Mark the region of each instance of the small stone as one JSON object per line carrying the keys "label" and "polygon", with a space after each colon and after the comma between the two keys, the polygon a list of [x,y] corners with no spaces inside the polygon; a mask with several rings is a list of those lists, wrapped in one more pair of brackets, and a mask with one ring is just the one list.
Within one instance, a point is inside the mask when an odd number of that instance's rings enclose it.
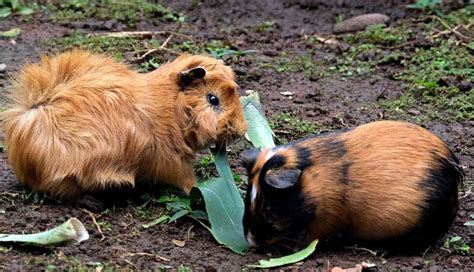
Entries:
{"label": "small stone", "polygon": [[4,73],[6,70],[6,66],[7,68],[6,64],[2,64],[4,63],[0,64],[0,73]]}
{"label": "small stone", "polygon": [[387,15],[376,13],[371,14],[366,14],[350,18],[334,25],[333,32],[336,34],[348,32],[353,32],[363,30],[370,25],[383,24],[387,23],[391,19]]}
{"label": "small stone", "polygon": [[451,260],[451,264],[458,266],[461,266],[461,263],[458,259],[454,258]]}
{"label": "small stone", "polygon": [[420,111],[419,110],[411,109],[407,111],[409,112],[408,113],[414,116],[418,116],[420,113]]}
{"label": "small stone", "polygon": [[293,92],[285,91],[284,92],[280,92],[281,95],[289,97],[293,96],[295,94]]}
{"label": "small stone", "polygon": [[267,56],[272,57],[278,56],[278,52],[277,50],[269,49],[268,50],[264,50],[263,53],[263,54]]}

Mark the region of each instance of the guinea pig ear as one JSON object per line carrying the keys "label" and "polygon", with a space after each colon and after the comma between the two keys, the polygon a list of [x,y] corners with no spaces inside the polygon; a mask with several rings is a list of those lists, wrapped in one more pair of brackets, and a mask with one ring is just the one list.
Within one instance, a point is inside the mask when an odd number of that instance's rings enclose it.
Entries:
{"label": "guinea pig ear", "polygon": [[250,148],[252,149],[248,149],[242,152],[241,157],[242,161],[242,165],[245,167],[248,172],[250,172],[255,164],[258,157],[261,152],[260,149],[256,148]]}
{"label": "guinea pig ear", "polygon": [[184,88],[188,86],[194,82],[195,80],[202,79],[204,78],[207,72],[207,70],[203,67],[199,66],[190,69],[179,72],[178,75],[179,85]]}
{"label": "guinea pig ear", "polygon": [[299,180],[302,172],[300,169],[272,169],[267,171],[267,173],[264,180],[269,185],[275,188],[280,189],[285,189],[295,185]]}

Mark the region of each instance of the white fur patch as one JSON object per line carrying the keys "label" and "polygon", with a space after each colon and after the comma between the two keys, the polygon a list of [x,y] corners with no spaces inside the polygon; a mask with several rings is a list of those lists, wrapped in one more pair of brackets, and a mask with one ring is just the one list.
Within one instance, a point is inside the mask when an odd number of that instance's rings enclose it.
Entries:
{"label": "white fur patch", "polygon": [[255,236],[249,231],[246,236],[246,239],[250,245],[254,247],[255,246],[257,245],[255,240]]}
{"label": "white fur patch", "polygon": [[281,149],[278,148],[274,148],[270,150],[269,150],[266,155],[265,157],[265,161],[267,161]]}
{"label": "white fur patch", "polygon": [[254,203],[256,199],[257,194],[257,190],[255,186],[256,185],[252,185],[251,194],[251,203]]}

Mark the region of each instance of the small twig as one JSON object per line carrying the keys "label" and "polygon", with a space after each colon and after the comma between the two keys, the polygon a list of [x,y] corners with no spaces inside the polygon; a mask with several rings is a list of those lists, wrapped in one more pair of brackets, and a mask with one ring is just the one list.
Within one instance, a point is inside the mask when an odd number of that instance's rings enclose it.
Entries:
{"label": "small twig", "polygon": [[116,32],[96,33],[92,35],[95,36],[100,36],[114,38],[137,37],[138,38],[150,38],[154,36],[155,35],[165,34],[167,32],[163,31],[124,31],[122,32]]}
{"label": "small twig", "polygon": [[433,14],[432,18],[438,21],[447,29],[452,29],[452,27],[443,20],[437,16],[434,16]]}
{"label": "small twig", "polygon": [[173,36],[174,35],[170,35],[163,43],[160,47],[161,48],[165,48],[166,46]]}
{"label": "small twig", "polygon": [[169,42],[173,36],[174,35],[170,35],[163,43],[159,48],[155,48],[151,49],[146,52],[141,56],[136,59],[138,61],[145,59],[147,56],[155,52],[162,50],[170,52],[174,54],[179,55],[179,53],[167,48],[166,47],[166,46]]}
{"label": "small twig", "polygon": [[154,254],[147,253],[143,252],[138,252],[140,253],[128,253],[121,256],[123,258],[137,256],[145,256],[152,257],[158,260],[166,261],[166,262],[170,261],[170,259]]}
{"label": "small twig", "polygon": [[15,193],[5,192],[0,192],[0,195],[6,195],[10,196],[15,197],[19,195],[19,193]]}
{"label": "small twig", "polygon": [[424,260],[425,256],[431,248],[433,246],[429,246],[424,252],[422,256],[422,260],[423,258]]}
{"label": "small twig", "polygon": [[191,231],[194,226],[195,225],[191,225],[187,232],[187,236],[186,241],[190,241],[190,235]]}
{"label": "small twig", "polygon": [[274,130],[272,131],[276,134],[293,134],[291,132],[282,130]]}
{"label": "small twig", "polygon": [[355,247],[349,247],[349,249],[352,249],[361,251],[365,251],[369,253],[375,257],[376,255],[377,257],[377,252],[369,249],[367,248],[358,247],[354,246]]}
{"label": "small twig", "polygon": [[101,234],[101,238],[100,241],[102,241],[106,238],[101,229],[95,218],[94,214],[86,209],[81,208],[79,209],[86,213],[90,216],[93,222],[93,223],[96,227],[97,231]]}

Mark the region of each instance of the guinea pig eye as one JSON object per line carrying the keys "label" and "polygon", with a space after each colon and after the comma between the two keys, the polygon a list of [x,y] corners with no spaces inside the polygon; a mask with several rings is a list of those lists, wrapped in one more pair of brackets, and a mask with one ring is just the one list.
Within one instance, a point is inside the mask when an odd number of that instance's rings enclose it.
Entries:
{"label": "guinea pig eye", "polygon": [[215,107],[219,106],[219,100],[216,96],[212,94],[208,94],[207,97],[207,99],[209,103],[210,104]]}

